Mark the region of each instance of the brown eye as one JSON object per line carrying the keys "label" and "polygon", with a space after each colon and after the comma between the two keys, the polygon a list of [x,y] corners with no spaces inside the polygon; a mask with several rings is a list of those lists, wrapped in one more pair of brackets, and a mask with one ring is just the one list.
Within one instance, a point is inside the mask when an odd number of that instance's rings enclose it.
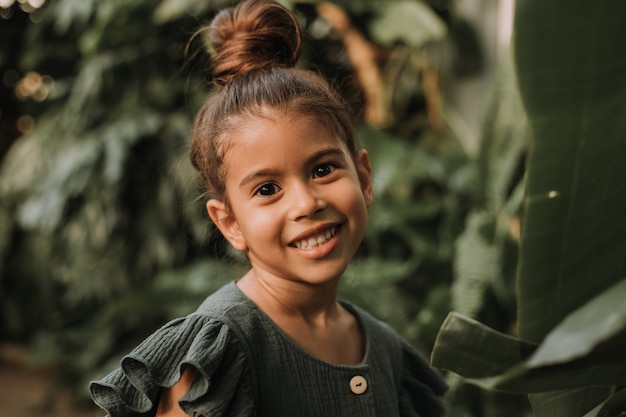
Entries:
{"label": "brown eye", "polygon": [[270,183],[269,183],[261,185],[256,191],[256,194],[263,196],[270,196],[278,192],[279,190],[278,186],[274,184]]}
{"label": "brown eye", "polygon": [[313,172],[313,177],[316,178],[324,177],[332,173],[336,168],[334,165],[330,164],[325,164],[316,167]]}

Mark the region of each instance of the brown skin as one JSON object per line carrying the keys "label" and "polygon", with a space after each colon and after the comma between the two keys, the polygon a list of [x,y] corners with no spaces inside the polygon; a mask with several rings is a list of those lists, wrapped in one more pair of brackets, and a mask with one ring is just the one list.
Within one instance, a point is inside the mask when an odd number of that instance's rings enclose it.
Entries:
{"label": "brown skin", "polygon": [[165,388],[161,390],[158,408],[156,413],[156,417],[189,417],[180,407],[178,403],[179,399],[183,397],[189,389],[196,375],[197,371],[192,367],[187,367],[184,371],[180,380],[171,388]]}

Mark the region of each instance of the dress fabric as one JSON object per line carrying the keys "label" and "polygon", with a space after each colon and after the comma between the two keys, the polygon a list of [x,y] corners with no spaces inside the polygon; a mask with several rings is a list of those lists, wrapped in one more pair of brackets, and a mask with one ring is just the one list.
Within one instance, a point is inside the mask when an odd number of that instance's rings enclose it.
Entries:
{"label": "dress fabric", "polygon": [[324,417],[438,417],[445,413],[440,397],[447,389],[445,382],[409,344],[387,325],[350,303],[342,303],[359,321],[366,339],[366,352],[362,363],[354,365],[338,365],[325,362],[300,348],[231,282],[206,299],[196,312],[168,323],[159,329],[122,359],[120,367],[102,379],[90,383],[90,392],[94,401],[112,417],[151,416],[155,414],[161,387],[170,387],[177,382],[186,366],[192,366],[199,371],[188,392],[178,403],[187,414],[208,417],[273,417],[277,416]]}

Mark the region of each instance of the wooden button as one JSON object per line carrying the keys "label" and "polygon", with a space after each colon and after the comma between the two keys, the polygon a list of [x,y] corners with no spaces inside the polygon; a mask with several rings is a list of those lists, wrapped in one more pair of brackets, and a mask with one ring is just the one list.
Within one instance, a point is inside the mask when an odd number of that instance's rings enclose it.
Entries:
{"label": "wooden button", "polygon": [[367,389],[367,385],[368,387],[367,381],[363,376],[359,375],[358,375],[351,378],[350,383],[350,388],[353,393],[358,395],[363,394]]}

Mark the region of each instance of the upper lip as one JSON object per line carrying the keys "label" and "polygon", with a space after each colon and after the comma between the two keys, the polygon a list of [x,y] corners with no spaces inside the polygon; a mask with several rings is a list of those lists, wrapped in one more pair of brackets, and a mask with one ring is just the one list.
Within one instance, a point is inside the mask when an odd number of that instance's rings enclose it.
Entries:
{"label": "upper lip", "polygon": [[313,228],[308,229],[304,232],[298,235],[289,242],[288,246],[294,246],[296,242],[312,237],[319,234],[320,232],[324,231],[333,227],[338,227],[341,225],[338,223],[325,223],[327,224],[320,225]]}

